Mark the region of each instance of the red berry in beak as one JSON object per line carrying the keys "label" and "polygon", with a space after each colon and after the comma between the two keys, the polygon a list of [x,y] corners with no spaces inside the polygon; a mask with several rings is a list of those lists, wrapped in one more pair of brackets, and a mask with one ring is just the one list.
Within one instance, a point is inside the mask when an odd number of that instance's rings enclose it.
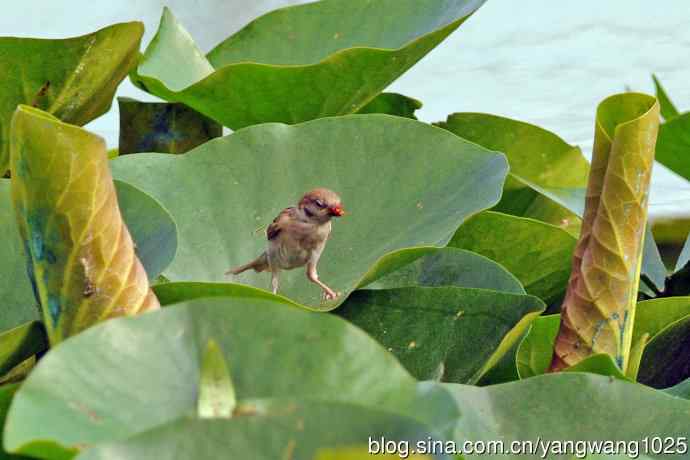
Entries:
{"label": "red berry in beak", "polygon": [[336,205],[338,206],[333,206],[329,208],[331,215],[336,217],[340,217],[344,215],[346,213],[345,212],[341,207],[340,205]]}

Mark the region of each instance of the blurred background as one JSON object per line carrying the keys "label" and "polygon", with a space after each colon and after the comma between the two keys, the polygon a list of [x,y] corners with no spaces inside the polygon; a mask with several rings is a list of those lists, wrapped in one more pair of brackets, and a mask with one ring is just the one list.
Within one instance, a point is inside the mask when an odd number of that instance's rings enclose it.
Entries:
{"label": "blurred background", "polygon": [[[606,96],[628,89],[653,93],[651,73],[656,73],[680,112],[690,109],[690,64],[687,58],[690,47],[690,2],[686,0],[666,0],[652,4],[645,0],[584,0],[576,2],[555,2],[548,0],[489,0],[480,10],[443,43],[387,89],[420,99],[425,104],[417,116],[424,121],[442,121],[447,114],[460,111],[489,112],[537,124],[556,133],[570,143],[579,145],[587,157],[591,153],[595,107]],[[276,8],[305,2],[294,0],[67,0],[56,2],[44,0],[24,0],[20,2],[6,2],[0,21],[0,35],[60,38],[88,33],[115,22],[138,20],[145,22],[144,47],[156,31],[163,6],[167,5],[189,31],[202,51],[207,51],[255,17]],[[650,212],[655,219],[673,216],[690,216],[690,185],[657,163],[654,173]],[[111,112],[89,124],[87,128],[105,137],[110,148],[117,146],[119,120],[115,103]],[[138,90],[126,79],[117,94],[150,101],[156,98]]]}

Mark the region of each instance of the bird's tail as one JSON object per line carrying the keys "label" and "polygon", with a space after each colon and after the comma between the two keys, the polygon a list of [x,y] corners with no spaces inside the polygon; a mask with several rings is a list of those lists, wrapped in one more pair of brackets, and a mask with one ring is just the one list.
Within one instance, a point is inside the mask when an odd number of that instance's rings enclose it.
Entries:
{"label": "bird's tail", "polygon": [[225,274],[228,275],[237,275],[247,270],[252,269],[257,272],[265,271],[269,268],[267,256],[265,252],[260,255],[260,256],[248,263],[228,270]]}

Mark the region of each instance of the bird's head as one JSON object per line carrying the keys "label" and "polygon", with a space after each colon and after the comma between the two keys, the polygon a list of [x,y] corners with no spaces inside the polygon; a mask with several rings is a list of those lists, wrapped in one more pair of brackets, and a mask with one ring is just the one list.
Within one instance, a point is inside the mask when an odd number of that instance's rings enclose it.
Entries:
{"label": "bird's head", "polygon": [[309,218],[323,223],[327,222],[333,217],[342,217],[345,213],[342,207],[341,200],[338,194],[326,188],[317,188],[305,194],[298,204],[299,209],[303,211]]}

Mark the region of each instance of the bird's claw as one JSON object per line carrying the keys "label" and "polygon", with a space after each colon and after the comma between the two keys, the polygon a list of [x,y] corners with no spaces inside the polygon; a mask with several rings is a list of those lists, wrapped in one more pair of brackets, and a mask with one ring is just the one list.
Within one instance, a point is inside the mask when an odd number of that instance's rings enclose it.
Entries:
{"label": "bird's claw", "polygon": [[322,301],[326,301],[333,300],[337,299],[341,294],[340,292],[328,291],[323,291],[322,294]]}

